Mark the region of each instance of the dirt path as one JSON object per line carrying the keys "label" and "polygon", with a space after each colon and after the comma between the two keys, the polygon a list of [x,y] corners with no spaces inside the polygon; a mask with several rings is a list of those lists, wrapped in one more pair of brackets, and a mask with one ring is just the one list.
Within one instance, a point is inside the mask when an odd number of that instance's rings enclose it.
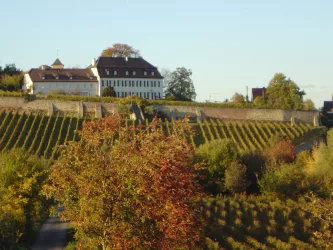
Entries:
{"label": "dirt path", "polygon": [[69,222],[66,222],[60,221],[59,217],[50,217],[49,219],[45,221],[38,233],[36,241],[32,248],[32,250],[62,250],[66,245],[66,235],[69,228]]}

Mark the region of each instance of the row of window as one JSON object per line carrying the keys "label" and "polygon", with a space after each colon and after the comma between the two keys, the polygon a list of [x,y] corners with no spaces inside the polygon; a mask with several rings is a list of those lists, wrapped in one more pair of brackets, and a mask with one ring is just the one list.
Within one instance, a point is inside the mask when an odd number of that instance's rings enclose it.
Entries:
{"label": "row of window", "polygon": [[161,93],[159,92],[115,92],[117,93],[117,97],[124,97],[132,95],[135,95],[141,98],[152,99],[161,99]]}
{"label": "row of window", "polygon": [[[110,73],[111,72],[107,69],[105,69],[106,75],[109,75]],[[113,73],[113,75],[116,75],[114,76],[118,75],[118,71],[116,70],[114,70]],[[144,76],[147,76],[148,74],[148,72],[146,71],[144,71]],[[125,74],[127,76],[129,76],[129,71],[126,71]],[[133,71],[132,74],[134,76],[136,75],[136,71]],[[154,72],[150,72],[150,75],[153,76],[154,76]]]}
{"label": "row of window", "polygon": [[78,88],[82,87],[85,88],[89,88],[93,89],[94,88],[94,84],[90,83],[83,83],[85,84],[79,83],[69,83],[71,84],[65,83],[44,83],[46,84],[40,83],[41,84],[35,83],[34,86],[37,90],[38,88],[42,89],[47,88],[45,89],[54,88],[68,88],[72,89],[73,88]]}
{"label": "row of window", "polygon": [[[126,86],[131,87],[161,87],[161,85],[160,81],[141,81],[135,80],[137,81],[131,80],[113,80],[113,87],[128,87]],[[106,86],[112,86],[112,80],[102,80],[102,87]]]}

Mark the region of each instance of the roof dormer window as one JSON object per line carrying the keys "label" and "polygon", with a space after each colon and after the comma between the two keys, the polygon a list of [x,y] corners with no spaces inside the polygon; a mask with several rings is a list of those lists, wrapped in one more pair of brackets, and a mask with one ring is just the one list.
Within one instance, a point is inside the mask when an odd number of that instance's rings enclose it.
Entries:
{"label": "roof dormer window", "polygon": [[71,80],[74,78],[71,76],[68,78]]}
{"label": "roof dormer window", "polygon": [[129,72],[127,70],[125,73],[127,77],[129,73]]}
{"label": "roof dormer window", "polygon": [[144,72],[144,76],[147,76],[147,72],[145,70]]}
{"label": "roof dormer window", "polygon": [[106,75],[109,75],[109,70],[107,69],[105,69]]}
{"label": "roof dormer window", "polygon": [[54,77],[57,79],[55,80],[59,80],[59,76]]}
{"label": "roof dormer window", "polygon": [[42,76],[42,80],[45,80],[45,76]]}
{"label": "roof dormer window", "polygon": [[136,71],[133,71],[133,75],[135,76],[136,75]]}
{"label": "roof dormer window", "polygon": [[88,77],[91,79],[89,80],[93,80],[93,76]]}
{"label": "roof dormer window", "polygon": [[154,72],[151,72],[151,76],[154,76]]}
{"label": "roof dormer window", "polygon": [[117,71],[115,69],[114,74],[115,75],[117,75]]}

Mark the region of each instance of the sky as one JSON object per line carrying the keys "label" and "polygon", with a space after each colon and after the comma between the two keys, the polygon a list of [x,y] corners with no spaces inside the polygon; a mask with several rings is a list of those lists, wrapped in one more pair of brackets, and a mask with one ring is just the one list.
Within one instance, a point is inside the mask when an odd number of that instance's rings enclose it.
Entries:
{"label": "sky", "polygon": [[266,87],[275,73],[282,72],[308,94],[304,97],[313,100],[317,108],[323,107],[323,100],[330,100],[333,93],[333,0],[236,0],[232,1],[220,0],[139,0],[57,0],[53,1],[37,0],[0,0],[0,66],[14,62],[17,67],[26,70],[45,64],[52,64],[58,55],[65,67],[81,66],[85,67],[91,64],[92,58],[97,58],[103,50],[115,43],[124,43],[139,49],[143,58],[160,69],[174,70],[178,67],[185,67],[193,72],[192,78],[197,95],[196,101],[222,101],[232,96],[236,91],[246,96],[246,88]]}

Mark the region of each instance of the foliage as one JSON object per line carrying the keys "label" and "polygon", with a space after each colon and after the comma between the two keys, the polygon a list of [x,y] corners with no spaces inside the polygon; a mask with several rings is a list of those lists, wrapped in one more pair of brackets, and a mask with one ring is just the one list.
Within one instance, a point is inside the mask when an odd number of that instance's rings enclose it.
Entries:
{"label": "foliage", "polygon": [[236,92],[231,98],[231,102],[236,103],[244,103],[245,101],[245,100],[244,96]]}
{"label": "foliage", "polygon": [[42,187],[46,181],[48,176],[48,166],[46,161],[35,156],[32,156],[20,149],[16,149],[5,153],[0,153],[0,237],[0,245],[5,249],[16,249],[17,243],[24,244],[31,244],[33,239],[34,234],[38,228],[35,227],[48,215],[48,210],[51,204],[41,193]]}
{"label": "foliage", "polygon": [[1,77],[0,78],[0,90],[9,91],[17,91],[21,90],[21,88],[23,80],[23,75],[20,74],[16,75],[8,75],[6,74]]}
{"label": "foliage", "polygon": [[69,93],[68,93],[63,89],[52,89],[49,91],[49,95],[60,95],[58,96],[65,95],[69,95]]}
{"label": "foliage", "polygon": [[196,161],[199,162],[203,161],[207,167],[199,171],[203,178],[201,183],[206,191],[215,194],[220,194],[224,189],[225,170],[235,161],[239,160],[239,155],[237,149],[235,145],[231,140],[227,139],[221,140],[216,140],[208,142],[198,147],[196,151]]}
{"label": "foliage", "polygon": [[208,198],[204,199],[199,202],[203,216],[207,222],[205,233],[207,245],[205,249],[314,249],[332,249],[332,226],[327,222],[306,211],[296,203],[290,200],[286,202],[280,200],[273,196],[250,196],[238,195],[234,197],[214,198]]}
{"label": "foliage", "polygon": [[115,97],[117,96],[115,91],[113,87],[109,86],[108,86],[104,88],[102,92],[102,96],[105,97]]}
{"label": "foliage", "polygon": [[284,74],[280,73],[276,73],[269,83],[267,90],[267,103],[275,108],[288,109],[292,109],[294,110],[302,108],[302,96],[306,94],[298,88],[295,82],[287,78]]}
{"label": "foliage", "polygon": [[235,193],[244,192],[249,185],[250,184],[248,180],[247,181],[246,173],[247,171],[246,166],[237,162],[232,162],[230,166],[226,168],[225,175],[225,181],[224,186],[225,184],[225,189],[230,191],[231,193]]}
{"label": "foliage", "polygon": [[314,103],[311,99],[306,99],[303,103],[303,110],[316,110]]}
{"label": "foliage", "polygon": [[146,99],[142,99],[139,97],[135,95],[131,95],[126,97],[117,99],[117,104],[121,105],[130,104],[134,104],[138,106],[139,107],[143,108],[149,104],[148,100]]}
{"label": "foliage", "polygon": [[172,72],[170,76],[169,75],[170,80],[167,86],[165,93],[166,96],[172,96],[176,99],[174,100],[186,101],[190,101],[195,100],[196,96],[196,94],[192,79],[191,80],[192,72],[192,71],[187,69],[183,67],[181,67]]}
{"label": "foliage", "polygon": [[80,133],[82,140],[78,142],[71,142],[63,147],[61,151],[61,156],[52,169],[50,189],[54,192],[55,197],[64,204],[65,210],[63,216],[71,220],[77,232],[76,237],[78,241],[77,248],[82,249],[94,249],[98,248],[111,249],[187,249],[200,240],[200,223],[196,217],[196,210],[190,201],[201,196],[199,185],[195,181],[195,170],[191,162],[193,155],[193,149],[183,138],[189,130],[187,123],[175,123],[175,133],[171,135],[165,135],[156,120],[143,130],[140,126],[126,126],[118,115],[99,120],[85,123]]}
{"label": "foliage", "polygon": [[253,100],[253,103],[256,108],[257,107],[265,107],[266,105],[266,101],[264,96],[259,96],[257,97]]}
{"label": "foliage", "polygon": [[277,144],[269,153],[269,156],[274,160],[286,163],[292,163],[296,158],[296,152],[295,147],[292,142],[291,140],[283,140]]}
{"label": "foliage", "polygon": [[140,54],[139,50],[134,49],[133,47],[126,44],[122,44],[116,43],[110,47],[104,50],[103,51],[101,55],[101,56],[106,57],[124,57],[122,58],[129,57],[139,57],[140,55]]}

